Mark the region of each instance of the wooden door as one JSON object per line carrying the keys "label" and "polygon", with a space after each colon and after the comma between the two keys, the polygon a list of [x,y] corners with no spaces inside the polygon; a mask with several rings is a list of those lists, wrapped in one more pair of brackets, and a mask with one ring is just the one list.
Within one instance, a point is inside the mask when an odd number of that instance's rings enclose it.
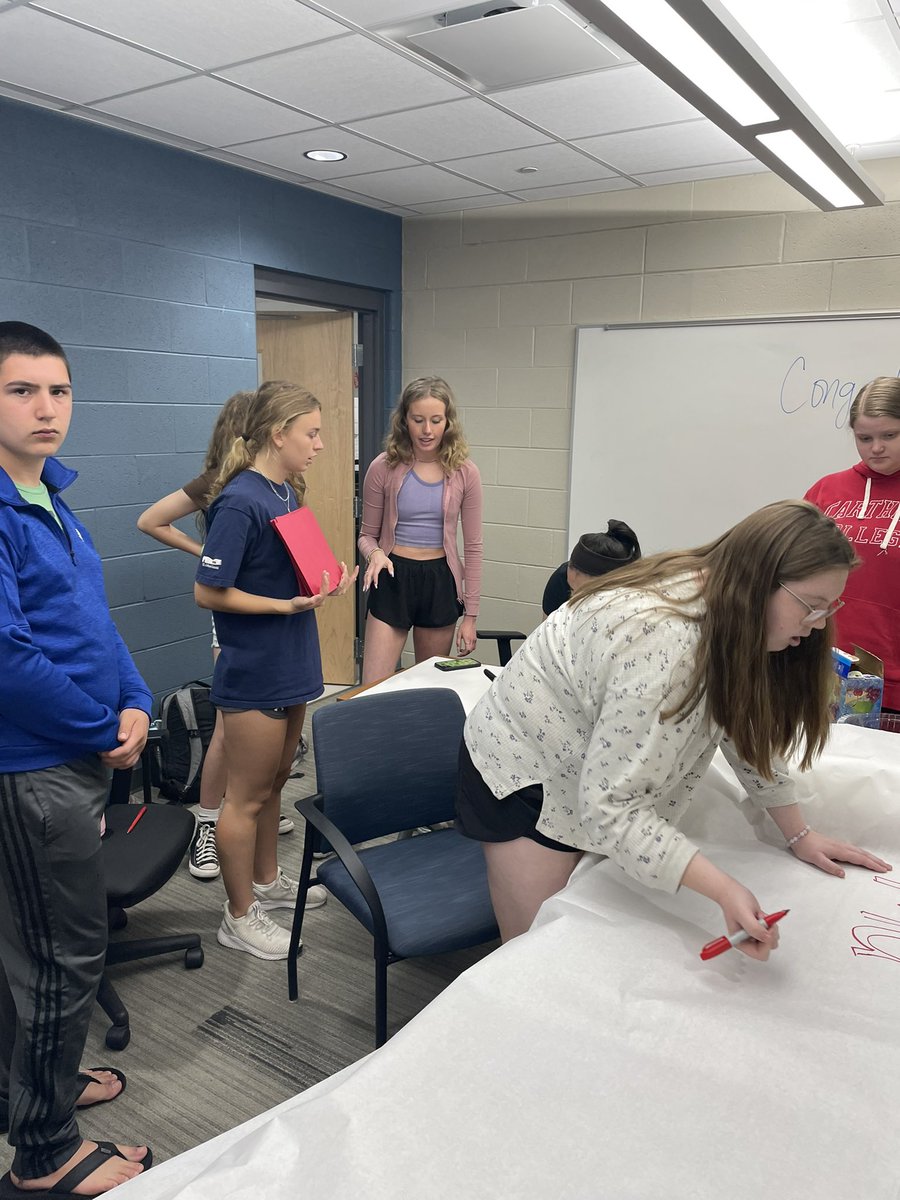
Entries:
{"label": "wooden door", "polygon": [[[352,358],[353,322],[352,313],[324,311],[284,315],[257,314],[257,344],[263,380],[291,380],[313,393],[322,403],[322,439],[325,446],[308,472],[306,500],[320,524],[338,560],[346,562],[351,572],[357,560],[353,509],[354,493],[354,407]],[[327,601],[317,612],[325,683],[331,684],[355,684],[358,678],[354,654],[356,588],[345,596]]]}

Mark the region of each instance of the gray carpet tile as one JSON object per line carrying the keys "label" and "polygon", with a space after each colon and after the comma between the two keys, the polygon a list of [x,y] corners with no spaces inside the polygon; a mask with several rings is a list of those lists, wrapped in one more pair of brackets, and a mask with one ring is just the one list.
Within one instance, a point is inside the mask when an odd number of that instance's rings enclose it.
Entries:
{"label": "gray carpet tile", "polygon": [[[189,875],[186,862],[162,892],[131,911],[127,928],[112,937],[147,937],[174,931],[200,932],[206,960],[199,970],[186,970],[179,955],[115,966],[110,975],[130,1013],[133,1040],[122,1053],[105,1048],[106,1016],[96,1008],[84,1059],[85,1065],[114,1065],[128,1074],[128,1089],[113,1103],[84,1111],[79,1119],[83,1135],[152,1144],[157,1161],[165,1160],[287,1099],[370,1052],[374,1044],[374,972],[370,937],[336,901],[306,914],[303,929],[304,951],[299,964],[300,1000],[294,1005],[288,1001],[285,963],[268,963],[218,945],[215,938],[226,894],[220,880],[201,882]],[[494,947],[489,946],[450,955],[399,963],[388,969],[389,1032],[394,1032],[430,1002],[456,976]],[[296,877],[303,843],[303,823],[291,802],[315,790],[312,752],[302,763],[303,779],[289,781],[283,796],[283,811],[296,819],[296,832],[279,838],[281,864]],[[8,1169],[12,1151],[0,1145],[0,1169]],[[274,918],[289,927],[291,912],[277,911]]]}

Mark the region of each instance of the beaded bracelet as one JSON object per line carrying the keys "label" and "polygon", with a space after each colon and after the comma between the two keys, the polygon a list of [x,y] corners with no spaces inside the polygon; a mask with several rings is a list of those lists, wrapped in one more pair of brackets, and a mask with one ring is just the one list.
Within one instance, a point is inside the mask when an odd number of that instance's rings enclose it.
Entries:
{"label": "beaded bracelet", "polygon": [[790,849],[792,847],[800,840],[811,832],[811,826],[807,824],[804,828],[792,837],[786,841],[786,848]]}

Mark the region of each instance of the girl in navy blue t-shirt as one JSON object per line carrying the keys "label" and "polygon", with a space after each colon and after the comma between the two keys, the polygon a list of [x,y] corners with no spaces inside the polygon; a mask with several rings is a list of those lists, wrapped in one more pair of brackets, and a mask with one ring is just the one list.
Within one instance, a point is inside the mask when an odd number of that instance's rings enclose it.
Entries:
{"label": "girl in navy blue t-shirt", "polygon": [[[272,382],[260,387],[243,437],[235,439],[212,490],[207,535],[194,587],[197,604],[214,611],[221,650],[214,672],[212,698],[224,718],[227,785],[216,837],[227,901],[217,938],[220,943],[268,960],[287,957],[290,934],[267,915],[271,909],[294,909],[298,886],[277,867],[277,838],[281,789],[286,781],[302,727],[306,703],[322,694],[323,682],[314,609],[322,604],[332,584],[324,574],[318,595],[298,597],[295,570],[270,521],[303,504],[303,474],[322,448],[320,403],[308,392],[292,383]],[[342,562],[341,580],[334,594],[344,594],[355,580]],[[324,902],[324,889],[311,889],[313,901]]]}

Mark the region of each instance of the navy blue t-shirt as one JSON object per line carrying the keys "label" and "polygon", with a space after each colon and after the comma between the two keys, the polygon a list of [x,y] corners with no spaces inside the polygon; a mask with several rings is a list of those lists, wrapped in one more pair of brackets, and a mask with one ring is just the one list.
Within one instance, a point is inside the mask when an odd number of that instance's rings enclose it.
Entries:
{"label": "navy blue t-shirt", "polygon": [[[297,705],[316,698],[324,691],[317,626],[313,609],[291,615],[251,615],[215,612],[215,626],[221,649],[215,668],[211,698],[216,705],[247,710]],[[211,587],[234,587],[251,594],[289,600],[300,593],[294,568],[270,520],[287,512],[286,504],[275,495],[266,477],[248,469],[235,477],[212,503],[207,514],[208,529],[196,581]],[[297,506],[292,490],[289,497],[291,510]]]}

